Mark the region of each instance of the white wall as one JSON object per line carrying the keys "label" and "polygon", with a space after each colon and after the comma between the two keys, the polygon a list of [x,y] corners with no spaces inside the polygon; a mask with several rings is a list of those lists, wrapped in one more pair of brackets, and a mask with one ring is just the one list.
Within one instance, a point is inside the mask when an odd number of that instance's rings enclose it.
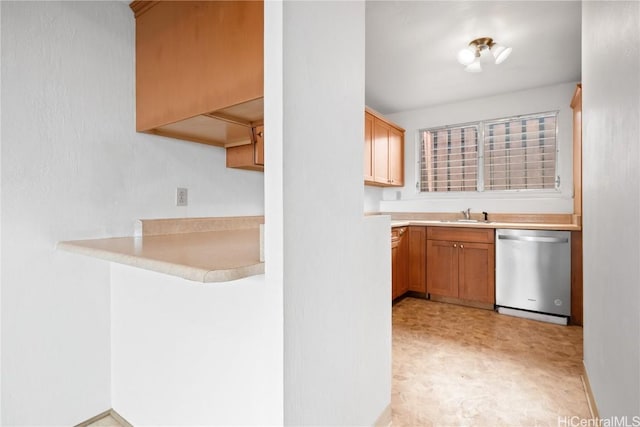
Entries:
{"label": "white wall", "polygon": [[[73,425],[110,407],[109,326],[109,266],[105,262],[55,251],[56,241],[131,234],[136,218],[263,214],[263,177],[259,173],[225,169],[223,149],[134,133],[134,19],[126,2],[2,2],[1,30],[2,54],[1,200],[2,372],[2,425]],[[189,187],[189,208],[174,207],[175,188],[179,186]]]}
{"label": "white wall", "polygon": [[604,418],[615,416],[640,416],[640,262],[640,151],[638,144],[640,129],[640,2],[583,2],[582,29],[583,69],[583,147],[584,277],[584,361],[600,414]]}
{"label": "white wall", "polygon": [[112,298],[112,402],[115,410],[135,426],[277,425],[282,419],[282,397],[278,394],[282,381],[282,342],[273,338],[281,329],[281,305],[272,285],[265,283],[264,276],[256,276],[225,283],[203,284],[119,264],[112,264],[111,294]]}
{"label": "white wall", "polygon": [[382,198],[382,188],[373,186],[364,186],[364,213],[376,212],[380,212],[380,202]]}
{"label": "white wall", "polygon": [[364,64],[365,2],[284,2],[283,168],[284,174],[284,417],[286,425],[372,425],[390,403],[391,364],[390,249],[388,217],[363,217],[363,172],[361,167],[363,154]]}
{"label": "white wall", "polygon": [[[411,212],[454,212],[469,208],[476,212],[485,211],[491,212],[572,213],[573,209],[572,166],[572,111],[569,105],[575,89],[575,83],[563,84],[443,105],[422,109],[386,115],[386,117],[405,128],[405,187],[385,189],[379,209],[384,212],[404,211]],[[416,189],[416,183],[419,178],[418,168],[419,154],[419,138],[418,131],[425,128],[549,111],[559,110],[558,123],[558,172],[561,177],[560,192],[552,191],[525,197],[514,193],[499,195],[484,193],[444,194],[420,194]],[[401,200],[397,201],[399,190]]]}

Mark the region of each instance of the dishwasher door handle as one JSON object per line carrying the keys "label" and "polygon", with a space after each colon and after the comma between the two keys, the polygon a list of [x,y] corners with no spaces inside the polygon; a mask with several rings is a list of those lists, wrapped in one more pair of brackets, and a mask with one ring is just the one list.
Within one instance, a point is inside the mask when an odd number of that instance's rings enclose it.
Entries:
{"label": "dishwasher door handle", "polygon": [[503,235],[498,235],[498,239],[505,240],[523,241],[530,242],[555,243],[568,243],[568,238],[551,237],[537,236],[525,236]]}

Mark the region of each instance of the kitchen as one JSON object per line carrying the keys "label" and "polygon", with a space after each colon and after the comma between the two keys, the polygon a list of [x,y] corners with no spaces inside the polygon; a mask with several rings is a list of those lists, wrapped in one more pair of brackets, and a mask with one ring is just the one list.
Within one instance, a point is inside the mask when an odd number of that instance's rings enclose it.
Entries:
{"label": "kitchen", "polygon": [[[241,379],[266,390],[259,409],[270,413],[270,423],[372,424],[389,401],[389,359],[379,335],[390,337],[387,281],[378,278],[390,276],[388,253],[375,247],[388,245],[388,225],[363,217],[362,170],[351,166],[362,158],[362,147],[344,144],[362,139],[365,12],[364,4],[267,3],[265,9],[265,80],[265,119],[272,143],[266,150],[264,182],[251,171],[226,170],[222,150],[134,133],[133,18],[127,4],[21,4],[2,2],[2,112],[2,414],[3,424],[74,424],[111,406],[109,323],[110,280],[124,272],[104,262],[54,251],[56,241],[128,235],[139,218],[265,215],[271,223],[265,230],[266,271],[259,316],[268,336],[260,361],[270,367],[269,377],[259,369]],[[637,300],[633,284],[634,274],[624,262],[633,254],[634,242],[623,241],[621,246],[598,233],[585,248],[585,356],[601,415],[633,413],[637,400],[637,350],[626,336],[637,332]],[[618,70],[602,70],[600,58],[587,49],[583,54],[583,84],[600,89],[590,99],[610,113],[613,101],[637,109],[637,100],[626,100],[638,86],[624,62]],[[604,191],[592,181],[585,181],[585,222],[606,218],[601,204],[613,206],[630,237],[637,228],[637,218],[629,213],[637,198],[621,198],[613,186]],[[611,51],[624,52],[625,42],[617,39],[618,24],[626,16],[638,16],[635,7],[588,4],[582,10],[583,39],[591,41],[589,30],[603,22],[605,40],[621,42]],[[614,152],[618,159],[628,156],[634,120],[628,120],[629,126],[619,129],[598,121],[586,139],[611,129],[620,146]],[[615,257],[613,277],[619,284],[596,302],[589,299],[601,294],[596,281],[610,268],[595,262],[602,247]],[[607,164],[595,144],[585,154],[585,169],[600,170]],[[190,205],[186,208],[173,206],[175,187],[189,187]],[[609,334],[613,320],[599,314],[601,306],[631,328]],[[236,304],[262,285],[248,285],[232,299]],[[613,73],[631,86],[622,88],[604,76]],[[625,176],[627,165],[606,172],[612,178]],[[603,380],[603,375],[622,379],[620,389]],[[638,31],[624,26],[626,37],[636,40]],[[366,384],[358,381],[358,375],[369,374]],[[622,225],[609,221],[606,226],[614,230]],[[26,119],[38,116],[38,126]],[[362,359],[363,351],[378,349]]]}

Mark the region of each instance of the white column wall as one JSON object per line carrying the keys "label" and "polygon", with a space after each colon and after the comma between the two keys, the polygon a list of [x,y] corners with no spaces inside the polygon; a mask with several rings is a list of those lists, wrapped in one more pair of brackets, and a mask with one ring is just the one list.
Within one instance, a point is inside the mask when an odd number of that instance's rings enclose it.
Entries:
{"label": "white column wall", "polygon": [[583,58],[583,159],[584,317],[584,362],[600,414],[602,418],[627,416],[629,426],[640,418],[640,151],[639,147],[640,121],[640,2],[583,2],[582,38]]}
{"label": "white column wall", "polygon": [[363,218],[363,143],[365,2],[284,2],[284,136],[283,140],[284,202],[284,417],[286,425],[372,425],[390,403],[391,363],[391,307],[389,217]]}
{"label": "white column wall", "polygon": [[112,328],[112,403],[115,410],[134,426],[151,426],[278,425],[282,419],[281,395],[282,371],[281,342],[277,338],[281,324],[279,292],[260,275],[231,282],[204,284],[119,264],[111,264]]}
{"label": "white column wall", "polygon": [[265,149],[265,227],[264,234],[265,280],[271,296],[269,303],[277,318],[273,317],[274,327],[269,334],[269,339],[273,346],[273,356],[279,362],[272,367],[274,374],[279,376],[279,380],[272,383],[272,402],[279,410],[278,414],[274,414],[274,425],[282,425],[284,421],[284,405],[283,324],[284,320],[283,305],[284,249],[283,168],[283,15],[283,3],[279,1],[266,1],[264,5],[265,33],[264,49],[265,57],[265,127],[268,131],[268,143]]}
{"label": "white column wall", "polygon": [[[108,262],[55,251],[56,241],[132,234],[135,221],[140,218],[240,215],[263,214],[263,177],[261,173],[226,169],[224,151],[220,148],[135,133],[134,17],[126,2],[2,2],[1,31],[1,237],[2,425],[74,425],[110,407],[110,303]],[[189,188],[189,207],[175,207],[175,187]]]}

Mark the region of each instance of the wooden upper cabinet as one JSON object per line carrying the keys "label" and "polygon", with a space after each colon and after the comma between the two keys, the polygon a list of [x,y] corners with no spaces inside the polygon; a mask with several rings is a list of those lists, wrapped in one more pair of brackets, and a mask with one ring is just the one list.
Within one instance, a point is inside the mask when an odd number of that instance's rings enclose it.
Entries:
{"label": "wooden upper cabinet", "polygon": [[373,155],[372,157],[373,149],[373,116],[365,112],[365,120],[364,124],[365,132],[364,159],[364,181],[373,181]]}
{"label": "wooden upper cabinet", "polygon": [[398,186],[404,186],[404,132],[397,129],[391,126],[390,131],[388,153],[388,175],[391,185]]}
{"label": "wooden upper cabinet", "polygon": [[259,126],[254,129],[254,134],[253,143],[246,145],[233,146],[226,149],[226,166],[230,168],[234,168],[258,171],[264,171],[264,126]]}
{"label": "wooden upper cabinet", "polygon": [[390,122],[368,107],[365,112],[365,138],[364,161],[364,180],[366,185],[385,186],[404,186],[404,129]]}
{"label": "wooden upper cabinet", "polygon": [[373,132],[373,170],[374,182],[379,183],[389,183],[389,173],[388,169],[389,161],[389,148],[390,126],[386,123],[379,120],[374,120]]}
{"label": "wooden upper cabinet", "polygon": [[136,18],[136,130],[220,146],[232,146],[252,143],[253,128],[263,124],[263,1],[135,1],[130,4]]}

